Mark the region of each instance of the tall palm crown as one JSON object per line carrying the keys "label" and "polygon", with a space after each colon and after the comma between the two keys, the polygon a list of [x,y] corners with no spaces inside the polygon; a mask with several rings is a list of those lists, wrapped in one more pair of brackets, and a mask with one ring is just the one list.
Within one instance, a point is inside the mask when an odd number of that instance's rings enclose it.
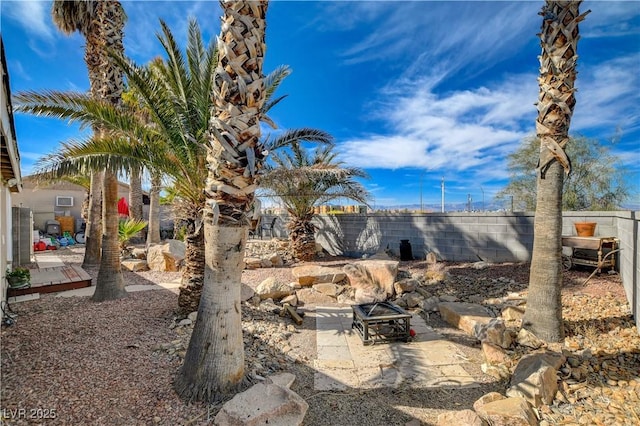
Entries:
{"label": "tall palm crown", "polygon": [[281,199],[290,216],[289,227],[292,251],[295,257],[301,260],[311,260],[315,253],[315,226],[311,223],[314,212],[314,206],[334,199],[345,198],[366,204],[369,195],[366,189],[355,179],[368,177],[362,169],[345,166],[338,158],[328,134],[319,131],[316,140],[325,143],[312,151],[306,150],[301,143],[294,143],[289,150],[274,153],[271,158],[273,163],[267,169],[261,185],[267,189],[266,194]]}

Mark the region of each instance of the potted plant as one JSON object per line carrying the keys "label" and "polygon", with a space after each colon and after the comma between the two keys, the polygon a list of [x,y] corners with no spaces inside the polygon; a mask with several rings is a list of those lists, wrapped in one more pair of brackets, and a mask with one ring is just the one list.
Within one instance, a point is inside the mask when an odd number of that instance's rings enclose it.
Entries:
{"label": "potted plant", "polygon": [[30,273],[29,269],[22,267],[16,267],[11,272],[8,268],[6,272],[6,277],[9,284],[11,288],[24,288],[30,286]]}

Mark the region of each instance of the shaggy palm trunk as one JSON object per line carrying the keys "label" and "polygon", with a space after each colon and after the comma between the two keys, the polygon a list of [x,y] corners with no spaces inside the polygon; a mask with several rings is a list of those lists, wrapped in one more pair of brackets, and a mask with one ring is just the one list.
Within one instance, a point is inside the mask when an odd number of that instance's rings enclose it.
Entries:
{"label": "shaggy palm trunk", "polygon": [[197,318],[181,371],[175,382],[177,392],[190,400],[215,401],[237,392],[244,385],[244,354],[241,321],[240,284],[244,261],[243,247],[246,242],[244,228],[232,227],[209,226],[205,230],[204,237],[206,241],[217,241],[206,246],[204,278],[207,290],[202,292]]}
{"label": "shaggy palm trunk", "polygon": [[92,299],[97,302],[122,298],[127,295],[121,270],[120,257],[120,249],[118,241],[118,213],[117,209],[118,195],[118,180],[114,173],[106,172],[104,180],[104,190],[103,211],[105,219],[104,222],[104,231],[102,245],[102,257],[96,283],[96,289]]}
{"label": "shaggy palm trunk", "polygon": [[205,245],[205,267],[204,284],[196,322],[183,364],[174,383],[178,395],[188,400],[216,401],[236,392],[244,383],[244,351],[242,335],[240,290],[245,248],[257,183],[256,174],[260,167],[260,110],[265,99],[263,65],[265,46],[265,17],[268,1],[222,1],[221,5],[223,11],[221,33],[218,39],[219,61],[214,75],[213,96],[215,106],[212,110],[210,144],[207,148],[208,176],[205,188],[207,199],[203,217]]}
{"label": "shaggy palm trunk", "polygon": [[203,228],[202,226],[197,226],[192,220],[188,225],[189,231],[185,238],[185,256],[183,264],[182,280],[179,292],[178,301],[179,310],[180,314],[185,315],[198,310],[201,296],[204,279],[205,251]]}
{"label": "shaggy palm trunk", "polygon": [[294,257],[299,260],[304,261],[309,261],[315,259],[316,250],[315,227],[311,222],[313,216],[312,212],[301,217],[292,216],[292,218],[288,225],[290,232],[290,246]]}
{"label": "shaggy palm trunk", "polygon": [[[120,253],[118,239],[118,214],[117,210],[118,192],[118,183],[117,176],[112,171],[105,171],[103,191],[103,225],[102,255],[99,272],[96,281],[96,290],[93,297],[94,302],[121,298],[126,296],[120,261]],[[102,1],[96,3],[96,19],[99,23],[103,43],[101,69],[104,73],[103,86],[99,89],[101,98],[120,106],[124,85],[122,73],[107,53],[107,47],[122,54],[123,50],[122,40],[125,14],[119,1]]]}
{"label": "shaggy palm trunk", "polygon": [[547,1],[541,12],[543,19],[542,30],[540,34],[542,50],[540,61],[538,116],[536,123],[536,130],[541,142],[534,231],[534,239],[526,313],[523,320],[523,326],[545,341],[560,342],[564,339],[561,298],[562,274],[561,252],[563,167],[566,174],[570,173],[570,162],[564,150],[567,143],[570,122],[575,104],[574,85],[576,77],[577,45],[579,36],[578,24],[586,14],[579,15],[580,1]]}
{"label": "shaggy palm trunk", "polygon": [[83,266],[92,266],[100,264],[101,256],[102,228],[102,193],[104,176],[104,172],[92,172],[91,179],[89,197],[89,205],[87,221],[85,232],[86,241],[85,242],[85,254],[83,262]]}
{"label": "shaggy palm trunk", "polygon": [[148,224],[147,245],[160,243],[160,200],[161,178],[160,174],[156,172],[152,172],[151,177],[150,199],[149,220]]}
{"label": "shaggy palm trunk", "polygon": [[130,170],[130,182],[129,205],[129,215],[131,219],[143,220],[143,199],[141,177],[141,172],[140,167],[132,166]]}

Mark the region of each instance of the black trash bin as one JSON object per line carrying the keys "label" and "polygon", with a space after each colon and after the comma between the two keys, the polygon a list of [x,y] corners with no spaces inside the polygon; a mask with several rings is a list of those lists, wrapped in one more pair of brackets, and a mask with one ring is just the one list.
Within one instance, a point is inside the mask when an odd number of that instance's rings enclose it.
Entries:
{"label": "black trash bin", "polygon": [[403,261],[413,260],[412,249],[411,245],[409,241],[410,240],[400,240],[400,259]]}

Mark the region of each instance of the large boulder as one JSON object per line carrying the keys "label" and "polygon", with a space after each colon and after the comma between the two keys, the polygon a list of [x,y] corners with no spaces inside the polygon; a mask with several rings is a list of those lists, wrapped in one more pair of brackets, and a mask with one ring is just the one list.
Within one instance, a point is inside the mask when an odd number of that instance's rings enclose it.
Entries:
{"label": "large boulder", "polygon": [[153,245],[148,248],[147,255],[147,263],[150,270],[157,271],[167,271],[172,272],[179,271],[179,269],[185,256],[185,245],[182,241],[170,239],[161,244]]}
{"label": "large boulder", "polygon": [[494,344],[508,350],[512,343],[512,338],[511,333],[507,330],[503,320],[500,318],[492,318],[487,324],[478,323],[474,329],[474,335],[479,341]]}
{"label": "large boulder", "polygon": [[488,324],[491,321],[492,317],[483,306],[476,304],[460,302],[444,302],[437,305],[442,318],[450,324],[474,336],[476,335],[475,331],[482,325]]}
{"label": "large boulder", "polygon": [[398,268],[399,262],[394,260],[364,260],[345,265],[343,269],[347,276],[352,287],[356,289],[369,289],[376,294],[383,293],[387,296],[385,299],[393,296],[395,292],[394,285],[398,272]]}
{"label": "large boulder", "polygon": [[536,407],[546,404],[551,404],[556,394],[558,388],[557,379],[557,368],[563,364],[565,359],[564,355],[553,353],[535,353],[522,357],[518,363],[511,379],[511,387],[506,391],[507,396],[524,398],[532,405]]}
{"label": "large boulder", "polygon": [[475,410],[481,418],[493,426],[531,426],[538,425],[537,417],[532,407],[524,398],[508,398],[496,400],[482,405]]}
{"label": "large boulder", "polygon": [[146,261],[145,260],[137,259],[126,259],[121,262],[121,266],[126,269],[133,272],[146,271],[149,269],[149,268]]}
{"label": "large boulder", "polygon": [[301,426],[309,406],[305,400],[289,389],[295,377],[292,373],[282,373],[272,378],[254,385],[246,391],[236,395],[229,401],[225,403],[214,419],[214,424],[220,426],[257,426],[261,425],[280,426]]}
{"label": "large boulder", "polygon": [[263,300],[271,298],[272,299],[277,300],[281,299],[286,296],[293,294],[294,290],[286,283],[282,283],[277,281],[275,277],[268,277],[259,284],[256,288],[255,293]]}
{"label": "large boulder", "polygon": [[473,410],[465,409],[466,410],[455,411],[451,411],[443,413],[438,415],[437,426],[451,426],[455,425],[474,426],[486,426],[487,423],[482,420]]}
{"label": "large boulder", "polygon": [[320,283],[336,283],[345,279],[346,277],[345,273],[336,268],[331,268],[318,265],[308,264],[310,265],[305,265],[294,267],[291,272],[301,286],[311,286]]}

